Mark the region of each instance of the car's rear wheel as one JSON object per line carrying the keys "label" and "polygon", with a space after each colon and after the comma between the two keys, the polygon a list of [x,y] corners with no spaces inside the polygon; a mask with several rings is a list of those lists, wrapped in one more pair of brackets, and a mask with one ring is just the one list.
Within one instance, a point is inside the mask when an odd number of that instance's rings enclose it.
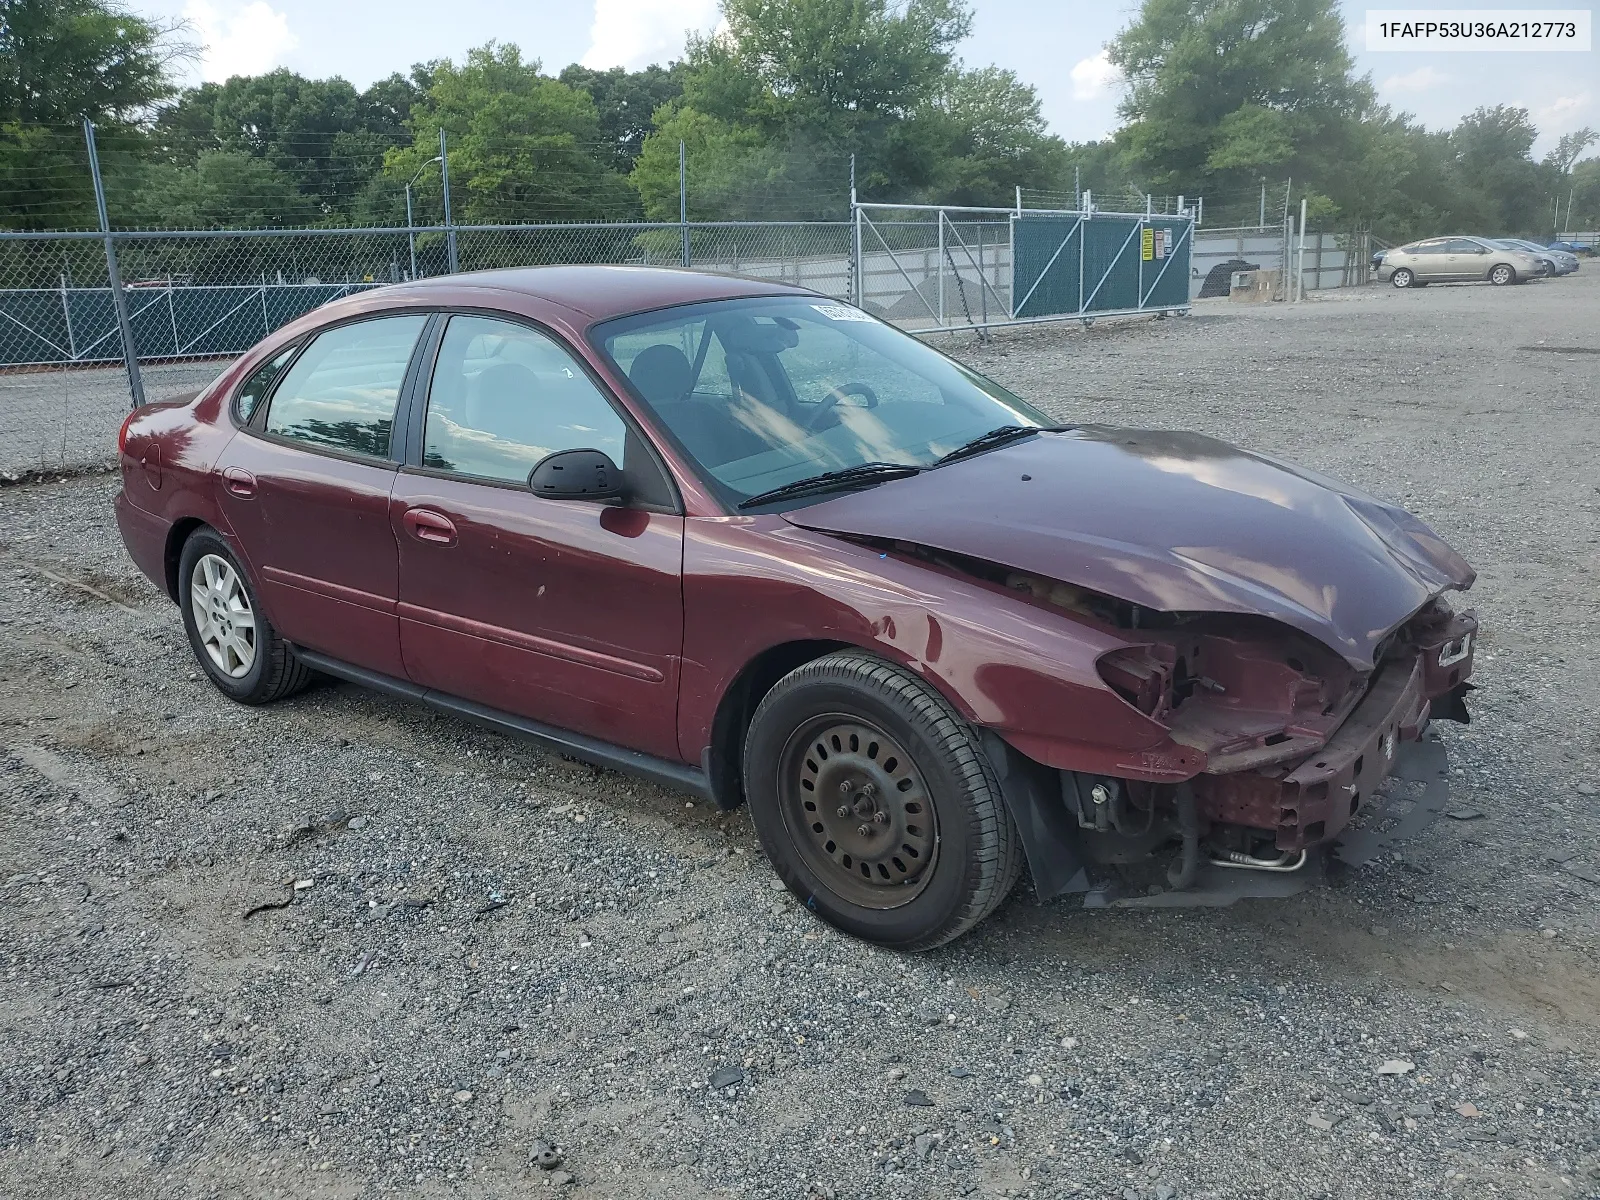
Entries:
{"label": "car's rear wheel", "polygon": [[232,699],[251,706],[268,703],[302,689],[312,675],[277,634],[262,609],[254,585],[226,542],[212,530],[203,528],[195,532],[184,545],[179,568],[180,593],[179,602],[192,651],[213,684]]}
{"label": "car's rear wheel", "polygon": [[1416,282],[1414,273],[1409,268],[1396,268],[1391,277],[1391,284],[1396,288],[1403,289],[1411,287]]}
{"label": "car's rear wheel", "polygon": [[1022,865],[1020,842],[1003,804],[995,774],[972,729],[942,696],[905,670],[865,652],[842,651],[805,664],[781,680],[761,701],[747,734],[744,757],[745,788],[764,851],[789,889],[827,921],[852,935],[896,949],[930,949],[959,936],[991,914],[1014,886]]}
{"label": "car's rear wheel", "polygon": [[1516,282],[1516,271],[1507,264],[1498,264],[1491,269],[1488,278],[1492,285],[1502,286]]}

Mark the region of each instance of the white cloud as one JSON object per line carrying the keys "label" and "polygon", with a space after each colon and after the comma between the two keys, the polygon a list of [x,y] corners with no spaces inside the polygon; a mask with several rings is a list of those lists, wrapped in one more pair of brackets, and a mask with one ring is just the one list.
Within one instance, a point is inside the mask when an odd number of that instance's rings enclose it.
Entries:
{"label": "white cloud", "polygon": [[653,62],[664,62],[682,57],[688,30],[705,31],[716,25],[719,14],[718,0],[596,0],[589,46],[581,60],[583,66],[602,70],[615,66],[637,69]]}
{"label": "white cloud", "polygon": [[1119,77],[1119,70],[1109,61],[1108,52],[1104,47],[1094,56],[1082,59],[1073,66],[1070,73],[1073,84],[1073,95],[1075,100],[1084,101],[1096,99],[1110,87]]}
{"label": "white cloud", "polygon": [[264,0],[253,0],[249,3],[213,3],[208,0],[189,0],[184,16],[193,24],[203,45],[200,67],[203,80],[221,82],[234,75],[252,75],[266,72],[279,65],[285,53],[297,45],[299,39],[289,28],[286,14],[275,10]]}
{"label": "white cloud", "polygon": [[1422,93],[1433,89],[1449,81],[1452,77],[1430,66],[1424,66],[1414,71],[1389,77],[1380,84],[1380,91],[1387,93]]}
{"label": "white cloud", "polygon": [[1548,128],[1555,132],[1565,131],[1569,125],[1574,124],[1574,118],[1589,107],[1591,93],[1584,91],[1573,95],[1560,97],[1548,105],[1537,109],[1534,114],[1536,122],[1542,129]]}

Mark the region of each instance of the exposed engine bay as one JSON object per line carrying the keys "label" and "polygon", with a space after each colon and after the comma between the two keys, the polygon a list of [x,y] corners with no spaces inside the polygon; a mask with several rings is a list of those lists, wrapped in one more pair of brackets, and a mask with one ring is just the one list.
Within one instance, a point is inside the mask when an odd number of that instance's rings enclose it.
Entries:
{"label": "exposed engine bay", "polygon": [[1047,835],[1057,843],[1070,843],[1075,871],[1033,871],[1042,896],[1083,891],[1091,904],[1216,904],[1251,895],[1286,895],[1321,880],[1328,856],[1358,866],[1394,840],[1412,834],[1445,806],[1447,775],[1443,744],[1427,736],[1432,719],[1465,720],[1478,621],[1472,611],[1455,612],[1441,594],[1379,640],[1371,668],[1364,671],[1316,639],[1268,618],[1237,614],[1159,612],[1054,580],[899,541],[892,550],[1020,594],[1030,602],[1103,630],[1115,630],[1125,645],[1096,661],[1100,678],[1121,700],[1169,729],[1171,741],[1196,752],[1200,770],[1179,784],[1059,769],[1052,785],[1034,771],[1030,786],[1067,814]]}

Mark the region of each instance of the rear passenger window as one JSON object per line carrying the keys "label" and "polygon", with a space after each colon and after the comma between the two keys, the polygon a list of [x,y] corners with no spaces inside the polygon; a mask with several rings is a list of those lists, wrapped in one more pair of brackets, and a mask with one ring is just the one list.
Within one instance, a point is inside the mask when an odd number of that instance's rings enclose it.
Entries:
{"label": "rear passenger window", "polygon": [[550,337],[524,326],[490,318],[460,315],[452,317],[442,342],[429,394],[423,457],[424,467],[504,482],[525,483],[533,467],[545,456],[560,450],[590,448],[604,451],[622,467],[626,425],[571,355]]}
{"label": "rear passenger window", "polygon": [[387,457],[400,389],[413,349],[428,318],[424,315],[407,315],[371,319],[332,329],[318,336],[287,371],[271,399],[266,422],[267,432],[338,451],[373,457]]}
{"label": "rear passenger window", "polygon": [[276,379],[299,347],[291,346],[261,365],[252,373],[238,392],[235,401],[236,416],[241,424],[247,424]]}

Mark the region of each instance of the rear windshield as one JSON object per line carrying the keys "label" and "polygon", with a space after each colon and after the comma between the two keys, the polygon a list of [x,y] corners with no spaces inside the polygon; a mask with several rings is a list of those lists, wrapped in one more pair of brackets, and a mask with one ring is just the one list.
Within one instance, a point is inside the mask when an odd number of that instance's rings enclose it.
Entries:
{"label": "rear windshield", "polygon": [[912,337],[855,308],[813,296],[778,296],[687,305],[615,320],[595,327],[594,343],[631,382],[635,391],[730,506],[757,494],[829,471],[877,462],[925,466],[997,426],[1047,426],[1051,419],[1010,393]]}

